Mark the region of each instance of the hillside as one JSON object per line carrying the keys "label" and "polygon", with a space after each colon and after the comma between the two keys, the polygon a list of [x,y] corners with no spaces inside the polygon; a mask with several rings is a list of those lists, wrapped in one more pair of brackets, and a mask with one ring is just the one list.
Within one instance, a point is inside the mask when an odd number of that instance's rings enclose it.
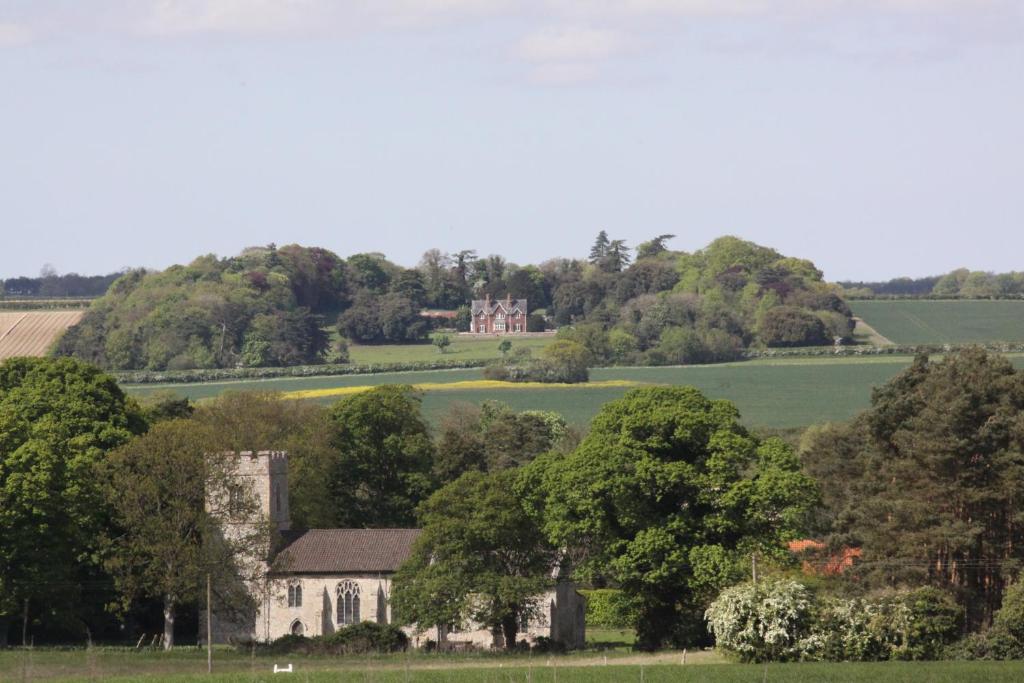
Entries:
{"label": "hillside", "polygon": [[355,344],[393,344],[425,341],[433,323],[419,314],[423,308],[458,308],[457,327],[468,330],[468,302],[473,298],[526,298],[533,313],[528,330],[554,324],[589,348],[597,364],[663,364],[730,361],[750,346],[807,346],[831,344],[835,337],[849,338],[852,329],[850,311],[835,286],[827,284],[814,264],[734,237],[724,237],[693,253],[670,251],[663,243],[672,236],[661,236],[638,246],[634,262],[627,246],[601,232],[587,259],[553,259],[537,265],[515,265],[496,255],[480,258],[470,250],[451,255],[429,250],[415,270],[398,266],[379,254],[357,254],[344,259],[326,249],[297,246],[251,248],[230,259],[208,255],[161,272],[133,271],[119,278],[60,341],[55,352],[85,359],[109,369],[175,369],[278,366],[346,361],[346,344],[330,349],[328,323],[336,320],[337,334]]}

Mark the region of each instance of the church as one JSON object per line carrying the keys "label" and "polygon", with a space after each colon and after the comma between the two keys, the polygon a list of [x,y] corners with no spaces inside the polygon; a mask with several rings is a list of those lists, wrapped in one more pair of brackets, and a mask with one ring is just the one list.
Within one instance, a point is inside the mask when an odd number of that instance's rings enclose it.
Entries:
{"label": "church", "polygon": [[[248,588],[257,608],[246,624],[213,615],[213,640],[217,643],[255,641],[268,642],[288,634],[311,636],[325,635],[352,624],[367,621],[394,623],[389,601],[393,574],[410,555],[420,532],[416,529],[328,529],[292,530],[288,502],[288,456],[280,450],[236,453],[236,476],[248,484],[258,499],[262,512],[281,537],[280,549],[270,561],[249,558],[265,567],[263,584]],[[571,649],[585,646],[585,600],[571,581],[553,576],[551,589],[537,600],[543,607],[536,618],[521,624],[520,636],[529,642],[543,635]],[[502,637],[477,624],[456,625],[401,625],[413,645],[422,646],[429,640],[451,646],[502,647]]]}

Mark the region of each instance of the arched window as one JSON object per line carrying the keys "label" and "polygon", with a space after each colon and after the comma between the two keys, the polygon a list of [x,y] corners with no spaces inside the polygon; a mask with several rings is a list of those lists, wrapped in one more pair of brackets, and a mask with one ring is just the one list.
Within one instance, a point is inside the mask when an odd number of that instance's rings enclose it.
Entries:
{"label": "arched window", "polygon": [[302,591],[301,584],[297,583],[288,585],[288,607],[302,607]]}
{"label": "arched window", "polygon": [[352,581],[347,580],[338,584],[337,589],[337,605],[336,610],[337,614],[336,619],[337,623],[341,625],[349,625],[361,622],[360,611],[359,585]]}

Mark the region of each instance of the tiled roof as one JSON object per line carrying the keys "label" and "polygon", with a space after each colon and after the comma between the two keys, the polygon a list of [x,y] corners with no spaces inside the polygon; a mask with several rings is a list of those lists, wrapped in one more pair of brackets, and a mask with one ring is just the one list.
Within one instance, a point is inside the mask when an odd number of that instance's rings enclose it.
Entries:
{"label": "tiled roof", "polygon": [[[507,299],[497,299],[489,300],[483,299],[481,300],[472,300],[471,305],[471,314],[477,315],[481,312],[485,312],[489,314],[495,313],[500,304],[503,308],[510,303]],[[511,307],[507,310],[512,310],[518,307],[522,312],[527,313],[527,299],[511,299]]]}
{"label": "tiled roof", "polygon": [[283,532],[285,546],[278,555],[279,568],[274,572],[286,574],[328,573],[393,572],[411,555],[412,545],[420,533],[420,529],[313,529],[304,531]]}

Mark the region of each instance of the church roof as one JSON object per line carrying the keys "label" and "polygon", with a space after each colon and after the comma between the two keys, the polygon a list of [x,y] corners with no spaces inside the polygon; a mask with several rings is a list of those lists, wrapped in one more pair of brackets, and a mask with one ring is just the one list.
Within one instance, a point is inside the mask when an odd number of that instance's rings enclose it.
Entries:
{"label": "church roof", "polygon": [[278,555],[279,567],[275,573],[287,574],[388,573],[394,572],[411,555],[413,543],[420,534],[420,529],[310,529],[312,530],[283,532],[285,546]]}

